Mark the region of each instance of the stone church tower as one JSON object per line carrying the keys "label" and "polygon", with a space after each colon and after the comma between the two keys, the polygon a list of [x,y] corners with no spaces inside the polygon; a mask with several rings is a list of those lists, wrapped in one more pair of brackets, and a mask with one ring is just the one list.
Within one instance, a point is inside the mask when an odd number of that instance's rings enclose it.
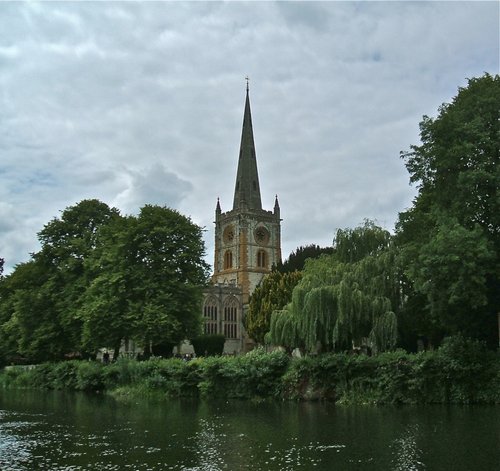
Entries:
{"label": "stone church tower", "polygon": [[212,286],[205,291],[203,314],[205,319],[205,333],[223,333],[226,337],[225,351],[229,353],[244,351],[249,348],[250,342],[244,331],[243,320],[249,301],[250,296],[265,274],[269,273],[274,265],[281,261],[280,207],[276,196],[273,212],[262,209],[260,189],[250,107],[248,82],[239,155],[232,210],[223,213],[218,199],[215,212],[215,239],[214,272],[212,278]]}

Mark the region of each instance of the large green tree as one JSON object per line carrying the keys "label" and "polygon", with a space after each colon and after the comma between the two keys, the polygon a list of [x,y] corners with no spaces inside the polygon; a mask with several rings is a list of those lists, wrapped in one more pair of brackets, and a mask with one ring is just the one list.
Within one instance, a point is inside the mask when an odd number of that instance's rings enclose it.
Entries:
{"label": "large green tree", "polygon": [[31,362],[59,359],[67,355],[81,350],[81,335],[82,323],[78,313],[81,297],[87,287],[87,280],[84,271],[84,261],[93,251],[97,230],[118,215],[117,211],[96,200],[85,200],[64,210],[59,218],[54,218],[38,234],[42,250],[33,254],[29,262],[18,265],[12,273],[1,281],[0,330],[0,338],[7,348],[6,355],[10,358],[21,357]]}
{"label": "large green tree", "polygon": [[208,268],[203,259],[204,251],[201,228],[193,223],[190,219],[169,208],[148,205],[142,208],[138,217],[130,216],[111,225],[101,231],[97,248],[88,263],[88,270],[93,279],[86,293],[82,311],[84,322],[84,337],[86,345],[96,347],[105,345],[114,346],[116,353],[121,339],[128,338],[141,342],[146,348],[150,345],[175,344],[184,339],[200,334],[201,318],[200,304],[203,286],[207,281]]}
{"label": "large green tree", "polygon": [[55,310],[65,336],[73,351],[81,351],[82,322],[80,311],[83,296],[89,284],[89,277],[85,270],[85,263],[92,255],[96,247],[99,230],[108,225],[113,221],[121,218],[119,211],[96,199],[88,199],[78,203],[65,209],[59,218],[55,218],[43,227],[38,236],[42,247],[41,251],[34,256],[35,261],[49,267]]}
{"label": "large green tree", "polygon": [[436,332],[447,334],[460,332],[466,335],[487,340],[493,345],[498,343],[495,325],[500,306],[500,165],[500,76],[487,75],[469,80],[467,87],[459,89],[457,96],[448,104],[442,104],[435,119],[425,116],[420,125],[421,145],[416,145],[402,155],[410,175],[410,181],[418,185],[418,194],[411,209],[400,214],[397,226],[397,241],[402,249],[408,282],[408,296],[412,301],[415,323],[424,318],[426,323],[420,323],[423,333],[431,335]]}

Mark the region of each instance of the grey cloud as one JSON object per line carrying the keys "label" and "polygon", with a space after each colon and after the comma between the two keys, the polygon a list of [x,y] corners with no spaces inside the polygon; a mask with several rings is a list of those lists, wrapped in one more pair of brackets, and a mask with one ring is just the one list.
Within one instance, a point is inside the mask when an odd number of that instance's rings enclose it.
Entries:
{"label": "grey cloud", "polygon": [[174,173],[167,170],[159,163],[155,163],[149,168],[129,172],[127,185],[125,189],[116,196],[113,205],[123,209],[129,213],[136,213],[138,209],[146,204],[155,204],[177,208],[182,200],[188,192],[192,190],[192,185],[187,181],[180,178]]}
{"label": "grey cloud", "polygon": [[62,209],[82,199],[96,197],[129,213],[146,203],[163,204],[179,209],[205,228],[209,262],[213,240],[213,213],[218,196],[225,211],[231,207],[243,111],[245,74],[250,75],[250,91],[263,203],[270,210],[277,192],[283,215],[283,255],[306,243],[330,244],[336,229],[360,224],[364,218],[376,219],[390,229],[400,211],[408,207],[414,194],[398,152],[418,142],[418,123],[423,114],[433,114],[441,103],[449,100],[468,77],[499,72],[498,4],[491,2],[103,2],[4,3],[0,3],[0,201],[16,210],[16,217],[10,219],[0,251],[12,264],[25,259],[36,246],[36,232]]}

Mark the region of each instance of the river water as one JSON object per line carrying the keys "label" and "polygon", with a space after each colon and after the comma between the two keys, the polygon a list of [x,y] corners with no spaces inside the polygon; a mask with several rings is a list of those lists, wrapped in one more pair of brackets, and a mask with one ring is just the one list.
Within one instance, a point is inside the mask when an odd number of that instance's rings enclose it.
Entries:
{"label": "river water", "polygon": [[411,471],[415,470],[500,471],[500,407],[427,406],[423,407],[356,407],[317,403],[275,403],[180,401],[157,403],[140,400],[124,404],[106,396],[50,392],[0,391],[0,470],[178,470],[182,471],[257,470],[329,470]]}

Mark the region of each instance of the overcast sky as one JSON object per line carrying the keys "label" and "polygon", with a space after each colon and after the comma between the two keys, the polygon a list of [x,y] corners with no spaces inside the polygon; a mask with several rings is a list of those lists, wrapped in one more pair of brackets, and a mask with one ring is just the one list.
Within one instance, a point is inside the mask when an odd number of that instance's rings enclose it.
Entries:
{"label": "overcast sky", "polygon": [[337,228],[354,227],[369,217],[392,231],[399,212],[409,207],[415,194],[399,152],[419,142],[418,124],[424,114],[435,115],[440,104],[449,101],[470,77],[499,72],[499,2],[168,2],[0,3],[0,257],[5,257],[7,270],[39,249],[36,233],[65,208],[87,198],[97,198],[127,214],[135,214],[145,203],[172,206],[206,229],[207,261],[213,262],[214,209],[219,196],[223,211],[231,210],[243,116],[246,74],[250,77],[250,96],[263,207],[271,211],[277,193],[281,205],[283,259],[300,244],[330,245]]}

